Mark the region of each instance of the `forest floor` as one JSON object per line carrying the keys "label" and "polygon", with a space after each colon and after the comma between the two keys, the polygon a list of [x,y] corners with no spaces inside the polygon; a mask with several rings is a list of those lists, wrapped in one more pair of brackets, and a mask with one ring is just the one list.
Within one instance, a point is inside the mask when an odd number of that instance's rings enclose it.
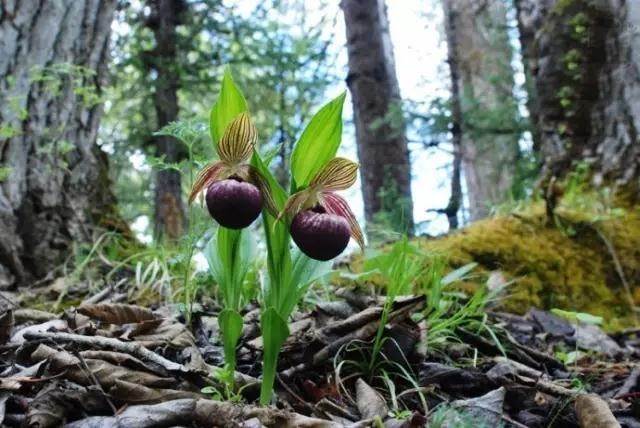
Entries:
{"label": "forest floor", "polygon": [[294,315],[290,336],[281,352],[276,387],[276,405],[264,408],[257,405],[262,343],[259,333],[259,308],[249,306],[244,314],[244,331],[239,348],[234,392],[215,374],[223,359],[216,316],[219,310],[213,303],[194,305],[190,327],[176,304],[145,307],[127,304],[126,281],[89,296],[80,284],[66,290],[68,296],[82,303],[57,314],[27,307],[20,302],[30,294],[55,295],[57,284],[19,293],[1,292],[0,298],[0,426],[15,427],[212,427],[345,427],[485,427],[640,427],[640,328],[608,335],[588,318],[578,316],[573,320],[533,308],[523,316],[487,309],[477,328],[458,327],[436,344],[424,339],[429,332],[424,320],[415,317],[427,302],[424,296],[396,298],[385,324],[386,338],[379,353],[371,356],[371,348],[383,311],[383,298],[339,288],[331,301],[319,302]]}

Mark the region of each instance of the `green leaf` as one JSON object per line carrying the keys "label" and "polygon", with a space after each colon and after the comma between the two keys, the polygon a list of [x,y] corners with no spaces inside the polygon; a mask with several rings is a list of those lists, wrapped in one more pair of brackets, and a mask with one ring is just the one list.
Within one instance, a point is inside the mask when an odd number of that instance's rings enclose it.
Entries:
{"label": "green leaf", "polygon": [[310,258],[301,252],[297,250],[293,256],[291,274],[289,278],[289,284],[278,309],[282,315],[288,317],[293,311],[297,303],[302,299],[310,285],[317,280],[328,274],[331,270],[331,263],[318,261]]}
{"label": "green leaf", "polygon": [[[262,216],[266,244],[267,248],[267,264],[269,276],[268,280],[263,282],[263,298],[267,306],[279,307],[278,303],[280,298],[280,288],[286,286],[291,265],[290,248],[290,237],[288,227],[285,221],[278,221],[264,209]],[[252,164],[262,175],[267,181],[270,187],[274,201],[279,211],[282,210],[287,199],[288,195],[273,176],[266,165],[255,151],[252,160]]]}
{"label": "green leaf", "polygon": [[243,318],[237,311],[225,308],[219,313],[218,320],[220,331],[222,336],[225,361],[230,367],[231,371],[235,370],[236,348],[238,341],[242,335],[243,323]]}
{"label": "green leaf", "polygon": [[292,188],[296,190],[307,186],[324,165],[335,156],[340,145],[342,132],[342,112],[346,91],[322,107],[312,118],[294,147],[291,157]]}
{"label": "green leaf", "polygon": [[603,317],[592,315],[588,313],[577,312],[561,310],[562,309],[553,308],[555,309],[551,309],[551,313],[566,319],[572,322],[581,322],[585,324],[596,325],[601,325],[604,321]]}
{"label": "green leaf", "polygon": [[263,374],[260,397],[260,403],[265,406],[270,402],[272,394],[276,371],[278,355],[282,346],[289,334],[289,330],[286,322],[273,307],[269,307],[263,313],[261,317],[261,327],[263,339]]}
{"label": "green leaf", "polygon": [[477,263],[473,262],[465,265],[459,268],[454,270],[445,276],[443,277],[441,281],[443,285],[448,285],[454,282],[458,281],[462,279],[477,266]]}
{"label": "green leaf", "polygon": [[218,285],[223,298],[224,307],[240,311],[243,304],[241,297],[245,278],[253,263],[254,243],[249,229],[236,230],[219,227],[215,235],[208,243],[205,249],[205,255],[211,273]]}
{"label": "green leaf", "polygon": [[241,113],[248,110],[246,101],[241,91],[234,83],[229,67],[226,66],[219,95],[210,113],[210,129],[212,141],[217,144],[223,134],[225,129],[232,121],[236,117]]}

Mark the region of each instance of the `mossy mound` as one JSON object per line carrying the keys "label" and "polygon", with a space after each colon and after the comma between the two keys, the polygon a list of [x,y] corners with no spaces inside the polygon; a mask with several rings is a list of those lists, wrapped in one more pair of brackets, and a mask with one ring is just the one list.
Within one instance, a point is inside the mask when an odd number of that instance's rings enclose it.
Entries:
{"label": "mossy mound", "polygon": [[[640,208],[594,210],[574,205],[570,208],[566,205],[557,208],[555,222],[551,225],[547,220],[544,203],[538,201],[510,213],[497,215],[474,223],[458,231],[440,237],[416,238],[412,241],[421,247],[430,258],[435,253],[448,259],[449,271],[474,262],[479,264],[472,279],[457,286],[470,293],[485,282],[490,272],[499,270],[508,282],[501,304],[506,311],[524,313],[532,307],[548,309],[557,308],[569,311],[585,312],[604,317],[606,328],[614,330],[639,324],[632,308],[624,284],[628,285],[635,306],[640,307]],[[345,280],[348,284],[368,287],[385,285],[380,278],[368,277],[365,281],[351,279]],[[363,271],[362,257],[357,257],[349,263],[350,270]]]}
{"label": "mossy mound", "polygon": [[548,226],[542,203],[530,206],[523,212],[497,216],[474,223],[459,231],[440,238],[420,238],[416,240],[426,250],[447,254],[452,268],[476,261],[484,272],[499,270],[512,282],[507,288],[507,297],[504,301],[505,309],[522,314],[532,306],[586,312],[604,317],[610,329],[633,324],[635,320],[621,274],[631,290],[636,305],[640,305],[640,210],[618,210],[615,215],[594,218],[579,211],[557,209],[557,224]]}

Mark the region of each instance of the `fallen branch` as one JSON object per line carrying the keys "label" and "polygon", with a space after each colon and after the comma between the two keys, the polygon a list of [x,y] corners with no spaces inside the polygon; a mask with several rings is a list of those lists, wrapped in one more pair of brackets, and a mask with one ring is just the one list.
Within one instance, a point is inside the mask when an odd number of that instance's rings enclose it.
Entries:
{"label": "fallen branch", "polygon": [[196,373],[194,369],[189,369],[182,365],[167,359],[135,342],[125,342],[117,339],[98,336],[87,336],[76,334],[60,332],[29,332],[24,334],[26,339],[43,340],[51,340],[56,343],[63,342],[69,342],[84,346],[108,349],[131,354],[143,360],[147,360],[160,366],[170,372],[176,372],[190,374]]}
{"label": "fallen branch", "polygon": [[[167,359],[160,355],[146,348],[137,342],[125,342],[117,339],[98,336],[87,336],[69,333],[60,332],[56,333],[52,332],[30,332],[25,334],[25,339],[44,340],[50,340],[56,342],[69,342],[84,346],[111,350],[129,354],[141,360],[145,360],[155,364],[170,372],[187,375],[194,375],[210,381],[214,380],[211,376],[212,372],[219,368],[211,366],[207,366],[212,370],[207,371],[194,368],[190,368]],[[252,386],[259,385],[260,381],[252,377],[236,371],[234,378],[237,384],[241,386]]]}

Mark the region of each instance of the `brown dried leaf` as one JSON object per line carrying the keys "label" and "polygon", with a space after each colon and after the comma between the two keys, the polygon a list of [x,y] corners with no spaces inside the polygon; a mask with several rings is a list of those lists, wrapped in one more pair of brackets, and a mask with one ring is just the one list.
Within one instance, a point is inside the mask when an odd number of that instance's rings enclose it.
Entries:
{"label": "brown dried leaf", "polygon": [[109,395],[122,401],[129,404],[153,404],[161,402],[184,398],[201,398],[200,394],[194,392],[171,389],[150,388],[142,385],[121,380],[116,380],[113,387],[109,391]]}
{"label": "brown dried leaf", "polygon": [[363,419],[369,419],[377,417],[384,418],[389,411],[385,400],[378,392],[366,383],[363,379],[359,378],[356,383],[357,407]]}
{"label": "brown dried leaf", "polygon": [[577,397],[575,403],[575,411],[581,428],[620,428],[620,425],[612,413],[607,403],[597,395],[593,394],[582,394]]}
{"label": "brown dried leaf", "polygon": [[116,365],[138,370],[146,371],[157,374],[161,376],[167,376],[167,372],[159,367],[151,367],[150,365],[146,364],[139,359],[127,353],[102,350],[88,350],[80,352],[81,356],[86,359],[103,360]]}
{"label": "brown dried leaf", "polygon": [[186,348],[195,344],[195,339],[192,334],[183,324],[170,320],[164,320],[162,324],[155,330],[153,334],[143,335],[138,335],[135,342],[139,342],[147,347],[151,346],[168,345],[178,348]]}
{"label": "brown dried leaf", "polygon": [[157,319],[151,310],[140,306],[123,304],[104,303],[98,304],[81,305],[77,310],[79,313],[103,322],[113,324],[120,324],[139,323],[149,321],[153,321]]}
{"label": "brown dried leaf", "polygon": [[85,388],[67,381],[55,381],[46,386],[29,404],[26,414],[26,420],[24,426],[44,428],[50,428],[63,426],[67,420],[76,418],[86,414],[102,414],[111,410],[103,392],[96,388]]}
{"label": "brown dried leaf", "polygon": [[[91,373],[105,389],[114,385],[116,380],[122,380],[151,387],[166,387],[175,385],[176,379],[172,377],[161,377],[142,371],[130,369],[112,364],[102,360],[84,359],[85,362]],[[31,356],[32,361],[37,361],[48,358],[50,363],[49,370],[51,374],[57,374],[64,371],[64,377],[78,384],[87,386],[95,383],[89,374],[83,367],[80,360],[70,353],[56,350],[45,345],[40,344]]]}
{"label": "brown dried leaf", "polygon": [[9,377],[7,378],[0,378],[0,390],[11,391],[16,391],[20,389],[22,385],[22,379],[13,377]]}

